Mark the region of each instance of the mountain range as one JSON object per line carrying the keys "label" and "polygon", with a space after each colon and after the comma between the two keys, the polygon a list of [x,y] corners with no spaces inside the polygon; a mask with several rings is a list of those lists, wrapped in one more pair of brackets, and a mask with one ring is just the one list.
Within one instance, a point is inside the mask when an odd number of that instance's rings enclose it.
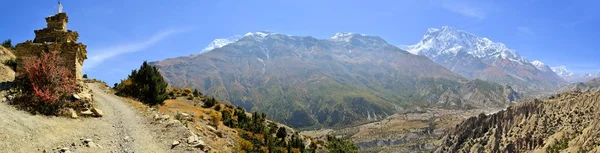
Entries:
{"label": "mountain range", "polygon": [[592,80],[596,78],[600,78],[600,72],[591,73],[577,74],[574,73],[569,70],[568,70],[566,66],[560,65],[562,66],[551,67],[552,70],[557,74],[567,81],[571,83],[584,82],[586,82]]}
{"label": "mountain range", "polygon": [[173,58],[151,63],[157,67],[169,83],[174,86],[196,88],[210,96],[241,106],[248,110],[257,110],[266,113],[275,120],[297,127],[340,126],[353,125],[364,122],[371,118],[381,118],[402,110],[421,107],[437,107],[457,109],[482,108],[505,108],[510,102],[520,99],[520,95],[508,86],[476,79],[470,80],[439,65],[424,56],[414,55],[388,43],[379,37],[352,33],[338,33],[327,39],[318,39],[311,37],[292,36],[267,32],[253,32],[233,41],[219,41],[225,43],[216,43],[211,51],[197,55]]}
{"label": "mountain range", "polygon": [[440,29],[430,28],[423,37],[417,44],[408,46],[401,46],[413,54],[425,56],[448,69],[461,75],[469,79],[480,79],[509,85],[519,92],[530,93],[552,91],[559,88],[567,83],[564,79],[559,76],[547,66],[538,61],[534,62],[529,62],[525,57],[521,56],[514,50],[509,48],[502,43],[494,42],[487,38],[477,36],[471,33],[445,26]]}

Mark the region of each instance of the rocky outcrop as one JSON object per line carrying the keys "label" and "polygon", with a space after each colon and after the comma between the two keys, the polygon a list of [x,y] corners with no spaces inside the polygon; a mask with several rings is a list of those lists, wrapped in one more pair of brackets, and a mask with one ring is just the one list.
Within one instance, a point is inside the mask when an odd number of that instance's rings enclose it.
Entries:
{"label": "rocky outcrop", "polygon": [[15,77],[15,73],[13,69],[3,63],[7,62],[5,61],[13,60],[16,58],[14,54],[10,50],[0,46],[0,82],[3,89],[7,87],[8,82],[10,82],[14,81]]}
{"label": "rocky outcrop", "polygon": [[517,104],[497,113],[488,116],[484,114],[470,118],[464,121],[440,140],[441,146],[435,152],[547,152],[556,152],[560,151],[575,152],[596,152],[600,151],[600,142],[600,120],[596,119],[600,116],[600,93],[592,92],[580,93],[582,92],[572,92],[570,93],[565,93],[547,100],[540,100],[536,99],[532,101]]}
{"label": "rocky outcrop", "polygon": [[577,83],[571,84],[562,88],[560,91],[561,92],[579,91],[582,92],[599,92],[600,90],[600,78],[596,78],[587,82],[581,83]]}

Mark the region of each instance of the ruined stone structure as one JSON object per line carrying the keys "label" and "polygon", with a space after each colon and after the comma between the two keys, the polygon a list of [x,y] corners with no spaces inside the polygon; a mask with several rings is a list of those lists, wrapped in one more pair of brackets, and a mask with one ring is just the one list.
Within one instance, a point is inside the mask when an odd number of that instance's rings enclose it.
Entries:
{"label": "ruined stone structure", "polygon": [[62,65],[68,67],[76,77],[78,81],[82,81],[82,66],[84,61],[87,57],[86,45],[77,42],[79,36],[77,32],[69,30],[67,30],[68,17],[66,13],[58,11],[59,13],[46,18],[47,27],[43,29],[35,30],[35,37],[34,41],[28,40],[25,42],[16,45],[16,56],[23,60],[27,60],[27,58],[38,57],[44,52],[57,51],[61,59]]}

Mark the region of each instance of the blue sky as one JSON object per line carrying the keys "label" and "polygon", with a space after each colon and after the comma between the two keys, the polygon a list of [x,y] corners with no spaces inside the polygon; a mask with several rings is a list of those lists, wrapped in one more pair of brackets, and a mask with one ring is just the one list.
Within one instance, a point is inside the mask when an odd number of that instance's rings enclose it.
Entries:
{"label": "blue sky", "polygon": [[[111,84],[124,78],[144,60],[154,61],[197,53],[214,39],[228,37],[249,32],[265,30],[292,35],[311,36],[318,38],[327,38],[338,32],[352,32],[379,36],[394,45],[413,44],[419,41],[428,28],[437,28],[446,25],[467,31],[505,44],[530,60],[540,60],[552,66],[565,65],[574,72],[600,71],[599,51],[600,1],[568,1],[512,0],[492,1],[480,0],[344,0],[179,0],[175,1],[155,0],[105,0],[97,1],[63,0],[64,11],[68,13],[70,20],[67,28],[80,32],[80,41],[88,45],[88,59],[84,64],[84,72],[90,76],[104,80]],[[0,39],[11,39],[16,43],[35,38],[33,30],[46,27],[43,18],[56,13],[56,1],[46,0],[19,0],[17,1],[3,1],[0,19]]]}

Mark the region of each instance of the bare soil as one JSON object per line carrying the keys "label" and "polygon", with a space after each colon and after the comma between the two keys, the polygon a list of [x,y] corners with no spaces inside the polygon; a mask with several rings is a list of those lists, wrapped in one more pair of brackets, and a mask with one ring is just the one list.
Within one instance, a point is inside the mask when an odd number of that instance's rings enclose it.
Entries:
{"label": "bare soil", "polygon": [[[159,152],[170,152],[171,144],[172,140],[164,140],[164,138],[156,138],[160,131],[151,129],[157,129],[151,125],[149,119],[135,110],[132,106],[124,102],[119,98],[102,90],[103,87],[97,84],[87,84],[93,91],[95,106],[104,112],[104,117],[99,118],[85,117],[81,117],[78,119],[72,119],[64,117],[59,117],[35,115],[19,110],[9,105],[4,101],[0,102],[0,152],[59,152],[61,148],[68,147],[71,152],[142,152],[146,153]],[[97,145],[90,147],[86,147],[83,140],[90,139]]]}

